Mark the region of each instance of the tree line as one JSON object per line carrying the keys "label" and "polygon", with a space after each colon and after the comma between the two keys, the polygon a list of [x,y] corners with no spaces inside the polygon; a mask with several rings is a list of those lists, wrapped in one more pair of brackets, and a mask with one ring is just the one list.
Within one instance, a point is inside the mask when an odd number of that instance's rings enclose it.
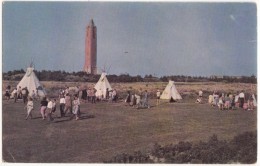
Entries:
{"label": "tree line", "polygon": [[[135,76],[132,76],[126,73],[127,74],[114,75],[116,74],[108,75],[107,76],[109,82],[168,82],[169,80],[173,80],[177,82],[207,82],[211,81],[216,82],[239,83],[237,82],[244,83],[257,83],[257,79],[255,75],[236,77],[232,76],[212,77],[192,76],[176,75],[168,76],[156,77],[152,75],[147,75],[143,76],[143,77],[139,75]],[[89,74],[83,71],[77,72],[55,71],[45,70],[39,71],[35,70],[34,72],[40,81],[52,81],[79,82],[97,82],[101,75],[97,75]],[[4,73],[3,74],[3,80],[17,81],[21,80],[25,73],[26,72],[22,69],[20,70],[9,71]]]}

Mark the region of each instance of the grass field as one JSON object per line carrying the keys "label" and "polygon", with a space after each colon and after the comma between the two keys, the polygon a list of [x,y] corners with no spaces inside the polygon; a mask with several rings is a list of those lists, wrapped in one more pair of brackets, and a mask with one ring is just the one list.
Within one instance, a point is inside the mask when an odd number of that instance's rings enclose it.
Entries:
{"label": "grass field", "polygon": [[[21,101],[14,104],[13,101],[3,101],[2,121],[3,131],[2,135],[3,153],[3,160],[6,162],[67,163],[101,163],[120,153],[132,153],[138,150],[148,152],[156,142],[162,145],[178,143],[180,141],[189,141],[196,142],[200,140],[206,141],[212,134],[217,134],[218,138],[228,140],[232,138],[236,135],[248,131],[257,131],[257,111],[244,111],[239,109],[232,111],[219,111],[215,108],[210,107],[208,104],[196,104],[187,100],[180,103],[168,103],[164,101],[161,105],[155,107],[155,101],[150,99],[151,109],[135,109],[131,107],[125,106],[123,102],[115,103],[106,103],[106,102],[94,104],[86,103],[82,103],[81,107],[82,115],[79,121],[74,120],[69,120],[69,117],[59,118],[59,108],[55,113],[55,118],[54,122],[43,121],[40,117],[39,108],[39,103],[35,102],[35,109],[33,113],[34,118],[25,120],[26,110],[22,108],[25,106]],[[128,87],[133,85],[119,85],[121,86]]]}

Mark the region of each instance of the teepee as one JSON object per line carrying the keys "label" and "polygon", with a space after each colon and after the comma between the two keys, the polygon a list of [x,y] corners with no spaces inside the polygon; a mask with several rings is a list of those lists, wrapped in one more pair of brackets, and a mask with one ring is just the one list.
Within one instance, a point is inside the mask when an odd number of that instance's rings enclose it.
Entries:
{"label": "teepee", "polygon": [[101,75],[100,79],[99,80],[94,87],[96,90],[96,94],[94,94],[98,97],[103,97],[103,99],[106,95],[106,90],[108,89],[109,91],[113,89],[111,87],[106,76],[106,73],[103,72]]}
{"label": "teepee", "polygon": [[41,97],[42,97],[46,96],[46,92],[45,91],[41,85],[39,81],[34,72],[34,68],[31,66],[29,67],[28,67],[26,72],[24,76],[17,86],[17,90],[20,86],[23,90],[23,88],[27,87],[28,91],[29,91],[29,95],[31,95],[34,89],[35,94]]}
{"label": "teepee", "polygon": [[175,86],[174,81],[172,81],[170,80],[168,84],[160,97],[162,99],[170,99],[172,98],[174,100],[178,100],[182,99],[181,95],[179,94]]}

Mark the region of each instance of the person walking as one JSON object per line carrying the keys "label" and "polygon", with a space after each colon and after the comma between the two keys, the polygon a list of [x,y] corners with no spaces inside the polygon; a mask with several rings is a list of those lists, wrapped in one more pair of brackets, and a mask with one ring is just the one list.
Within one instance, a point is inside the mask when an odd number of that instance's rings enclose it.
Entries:
{"label": "person walking", "polygon": [[239,95],[239,103],[240,103],[239,107],[242,108],[243,108],[243,107],[245,100],[245,95],[243,89]]}
{"label": "person walking", "polygon": [[55,113],[56,109],[57,101],[54,97],[54,99],[52,99],[52,114]]}
{"label": "person walking", "polygon": [[40,112],[42,116],[42,120],[45,120],[46,114],[47,104],[48,106],[48,100],[47,102],[46,97],[43,97],[43,98],[41,102]]}
{"label": "person walking", "polygon": [[112,93],[112,102],[116,102],[117,100],[117,92],[115,88]]}
{"label": "person walking", "polygon": [[106,97],[105,97],[108,101],[109,97],[109,89],[107,87],[106,92]]}
{"label": "person walking", "polygon": [[80,103],[79,99],[77,95],[74,96],[73,105],[73,113],[76,117],[76,121],[77,120],[79,119],[80,111]]}
{"label": "person walking", "polygon": [[136,99],[136,107],[137,109],[141,107],[141,96],[136,94],[134,95]]}
{"label": "person walking", "polygon": [[33,100],[30,96],[28,99],[28,101],[26,106],[27,110],[27,114],[26,119],[27,120],[29,116],[30,116],[32,120],[32,116],[33,104]]}
{"label": "person walking", "polygon": [[85,103],[87,100],[87,89],[83,89],[82,92],[82,99]]}
{"label": "person walking", "polygon": [[72,110],[71,102],[71,98],[69,94],[67,93],[65,97],[65,104],[64,115],[64,117],[69,109],[69,112],[72,113],[72,112],[71,108]]}
{"label": "person walking", "polygon": [[17,90],[17,99],[22,99],[22,89],[20,85]]}
{"label": "person walking", "polygon": [[143,96],[143,107],[146,108],[150,108],[149,104],[148,103],[148,93],[146,89]]}
{"label": "person walking", "polygon": [[34,90],[32,90],[31,97],[33,100],[36,100],[36,94]]}
{"label": "person walking", "polygon": [[10,98],[10,93],[11,87],[12,86],[8,85],[5,91],[5,97],[8,101]]}
{"label": "person walking", "polygon": [[91,102],[92,104],[96,103],[96,97],[95,92],[96,92],[95,88],[92,88],[91,93]]}
{"label": "person walking", "polygon": [[22,96],[24,104],[26,104],[27,103],[29,91],[28,91],[27,87],[26,87],[22,89]]}
{"label": "person walking", "polygon": [[53,121],[52,114],[53,103],[52,100],[51,101],[48,97],[47,102],[48,100],[47,109],[47,117],[49,121]]}
{"label": "person walking", "polygon": [[156,95],[157,101],[156,99],[157,103],[156,101],[157,105],[157,107],[160,103],[160,98],[161,94],[159,90],[159,88],[156,93]]}
{"label": "person walking", "polygon": [[12,91],[12,95],[14,98],[14,103],[16,103],[18,95],[17,97],[18,93],[17,95],[17,88],[14,88],[13,93]]}
{"label": "person walking", "polygon": [[130,91],[127,91],[127,95],[125,100],[126,106],[129,105],[130,105],[131,99],[131,95]]}
{"label": "person walking", "polygon": [[203,95],[203,91],[201,89],[199,92],[199,96],[200,104],[202,101]]}
{"label": "person walking", "polygon": [[65,102],[66,104],[64,95],[61,95],[60,98],[60,103],[59,101],[60,105],[60,117],[64,117],[65,115],[64,111],[65,109]]}

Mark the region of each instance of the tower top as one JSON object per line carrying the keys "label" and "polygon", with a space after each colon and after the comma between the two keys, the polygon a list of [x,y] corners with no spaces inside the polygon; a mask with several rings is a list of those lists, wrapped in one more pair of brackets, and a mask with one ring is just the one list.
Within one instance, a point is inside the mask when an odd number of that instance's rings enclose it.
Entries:
{"label": "tower top", "polygon": [[91,19],[88,26],[94,27],[95,26],[94,23],[93,19]]}

